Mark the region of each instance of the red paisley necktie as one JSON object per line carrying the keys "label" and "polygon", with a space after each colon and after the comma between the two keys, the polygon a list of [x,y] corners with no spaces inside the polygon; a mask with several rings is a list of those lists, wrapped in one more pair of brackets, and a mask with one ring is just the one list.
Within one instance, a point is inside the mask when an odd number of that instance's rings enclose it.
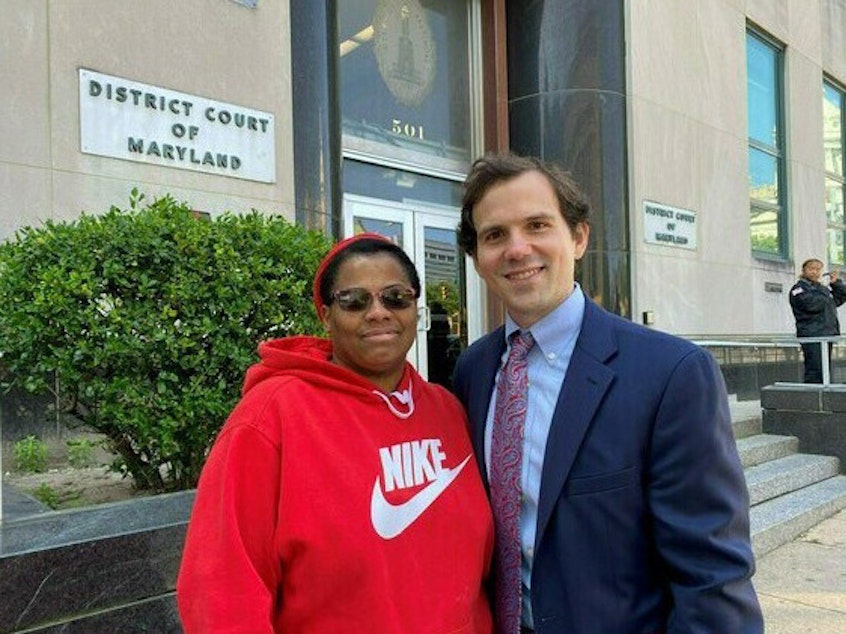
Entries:
{"label": "red paisley necktie", "polygon": [[490,474],[490,491],[496,531],[495,586],[496,630],[498,634],[516,634],[520,631],[521,619],[521,554],[520,531],[522,451],[528,389],[527,358],[534,342],[530,332],[511,334],[511,350],[500,375],[496,390],[496,401],[492,432]]}

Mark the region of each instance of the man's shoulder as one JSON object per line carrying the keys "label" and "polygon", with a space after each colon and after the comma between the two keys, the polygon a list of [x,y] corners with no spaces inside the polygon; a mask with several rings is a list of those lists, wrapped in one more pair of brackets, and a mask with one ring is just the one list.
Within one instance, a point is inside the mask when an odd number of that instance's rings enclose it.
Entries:
{"label": "man's shoulder", "polygon": [[811,294],[817,293],[828,294],[826,288],[819,284],[814,284],[804,279],[800,278],[791,288],[789,293],[789,297],[791,300],[810,293]]}
{"label": "man's shoulder", "polygon": [[[680,336],[639,324],[627,318],[611,312],[597,305],[598,311],[594,314],[593,319],[607,320],[608,325],[615,331],[622,335],[644,340],[646,342],[662,343],[684,347],[697,347],[690,341]],[[583,328],[591,326],[583,324]]]}
{"label": "man's shoulder", "polygon": [[500,346],[504,347],[503,334],[503,326],[499,326],[491,332],[484,335],[469,345],[460,355],[459,359],[465,361],[469,358],[473,358],[484,353],[494,347]]}
{"label": "man's shoulder", "polygon": [[658,359],[669,362],[677,361],[688,354],[698,352],[708,354],[705,350],[688,339],[636,323],[628,319],[596,306],[596,310],[586,312],[579,344],[580,345],[608,352],[607,344],[597,343],[598,339],[610,339],[616,348],[616,354],[623,359],[629,360],[634,357],[646,359],[656,363]]}

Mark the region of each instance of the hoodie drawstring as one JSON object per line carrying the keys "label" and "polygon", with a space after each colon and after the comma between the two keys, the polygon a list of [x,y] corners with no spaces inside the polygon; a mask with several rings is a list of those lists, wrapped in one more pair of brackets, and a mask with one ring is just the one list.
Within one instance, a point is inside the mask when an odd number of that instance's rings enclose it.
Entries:
{"label": "hoodie drawstring", "polygon": [[[405,390],[399,391],[395,391],[386,396],[385,394],[378,390],[373,390],[373,393],[380,397],[387,405],[390,411],[397,417],[401,419],[408,419],[414,412],[415,408],[412,393],[412,384],[410,380],[408,386]],[[396,398],[401,403],[408,406],[408,412],[404,413],[395,408],[390,399],[390,397]]]}

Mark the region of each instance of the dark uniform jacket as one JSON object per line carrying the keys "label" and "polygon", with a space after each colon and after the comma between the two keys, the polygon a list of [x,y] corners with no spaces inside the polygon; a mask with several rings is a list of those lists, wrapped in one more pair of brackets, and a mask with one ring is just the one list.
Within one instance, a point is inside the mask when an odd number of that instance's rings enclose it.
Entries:
{"label": "dark uniform jacket", "polygon": [[837,315],[837,307],[846,302],[846,284],[841,279],[834,282],[829,286],[818,283],[814,283],[804,278],[800,278],[792,288],[789,299],[796,322],[797,337],[818,337],[840,335],[840,330]]}

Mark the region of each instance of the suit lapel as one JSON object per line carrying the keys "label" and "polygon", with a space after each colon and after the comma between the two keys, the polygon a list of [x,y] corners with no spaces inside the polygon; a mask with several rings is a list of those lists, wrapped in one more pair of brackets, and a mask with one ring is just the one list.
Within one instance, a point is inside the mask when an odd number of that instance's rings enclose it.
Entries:
{"label": "suit lapel", "polygon": [[539,501],[536,543],[541,539],[585,435],[604,396],[613,381],[614,373],[605,363],[617,351],[617,345],[611,318],[592,302],[586,299],[584,319],[557,402],[546,446]]}
{"label": "suit lapel", "polygon": [[488,485],[487,470],[484,463],[484,441],[487,416],[496,375],[505,346],[504,335],[504,327],[501,326],[489,335],[489,339],[480,351],[479,356],[476,376],[470,381],[471,387],[470,397],[468,401],[468,417],[471,423],[472,442],[475,455],[479,457],[478,462],[480,467],[482,478],[487,489]]}

